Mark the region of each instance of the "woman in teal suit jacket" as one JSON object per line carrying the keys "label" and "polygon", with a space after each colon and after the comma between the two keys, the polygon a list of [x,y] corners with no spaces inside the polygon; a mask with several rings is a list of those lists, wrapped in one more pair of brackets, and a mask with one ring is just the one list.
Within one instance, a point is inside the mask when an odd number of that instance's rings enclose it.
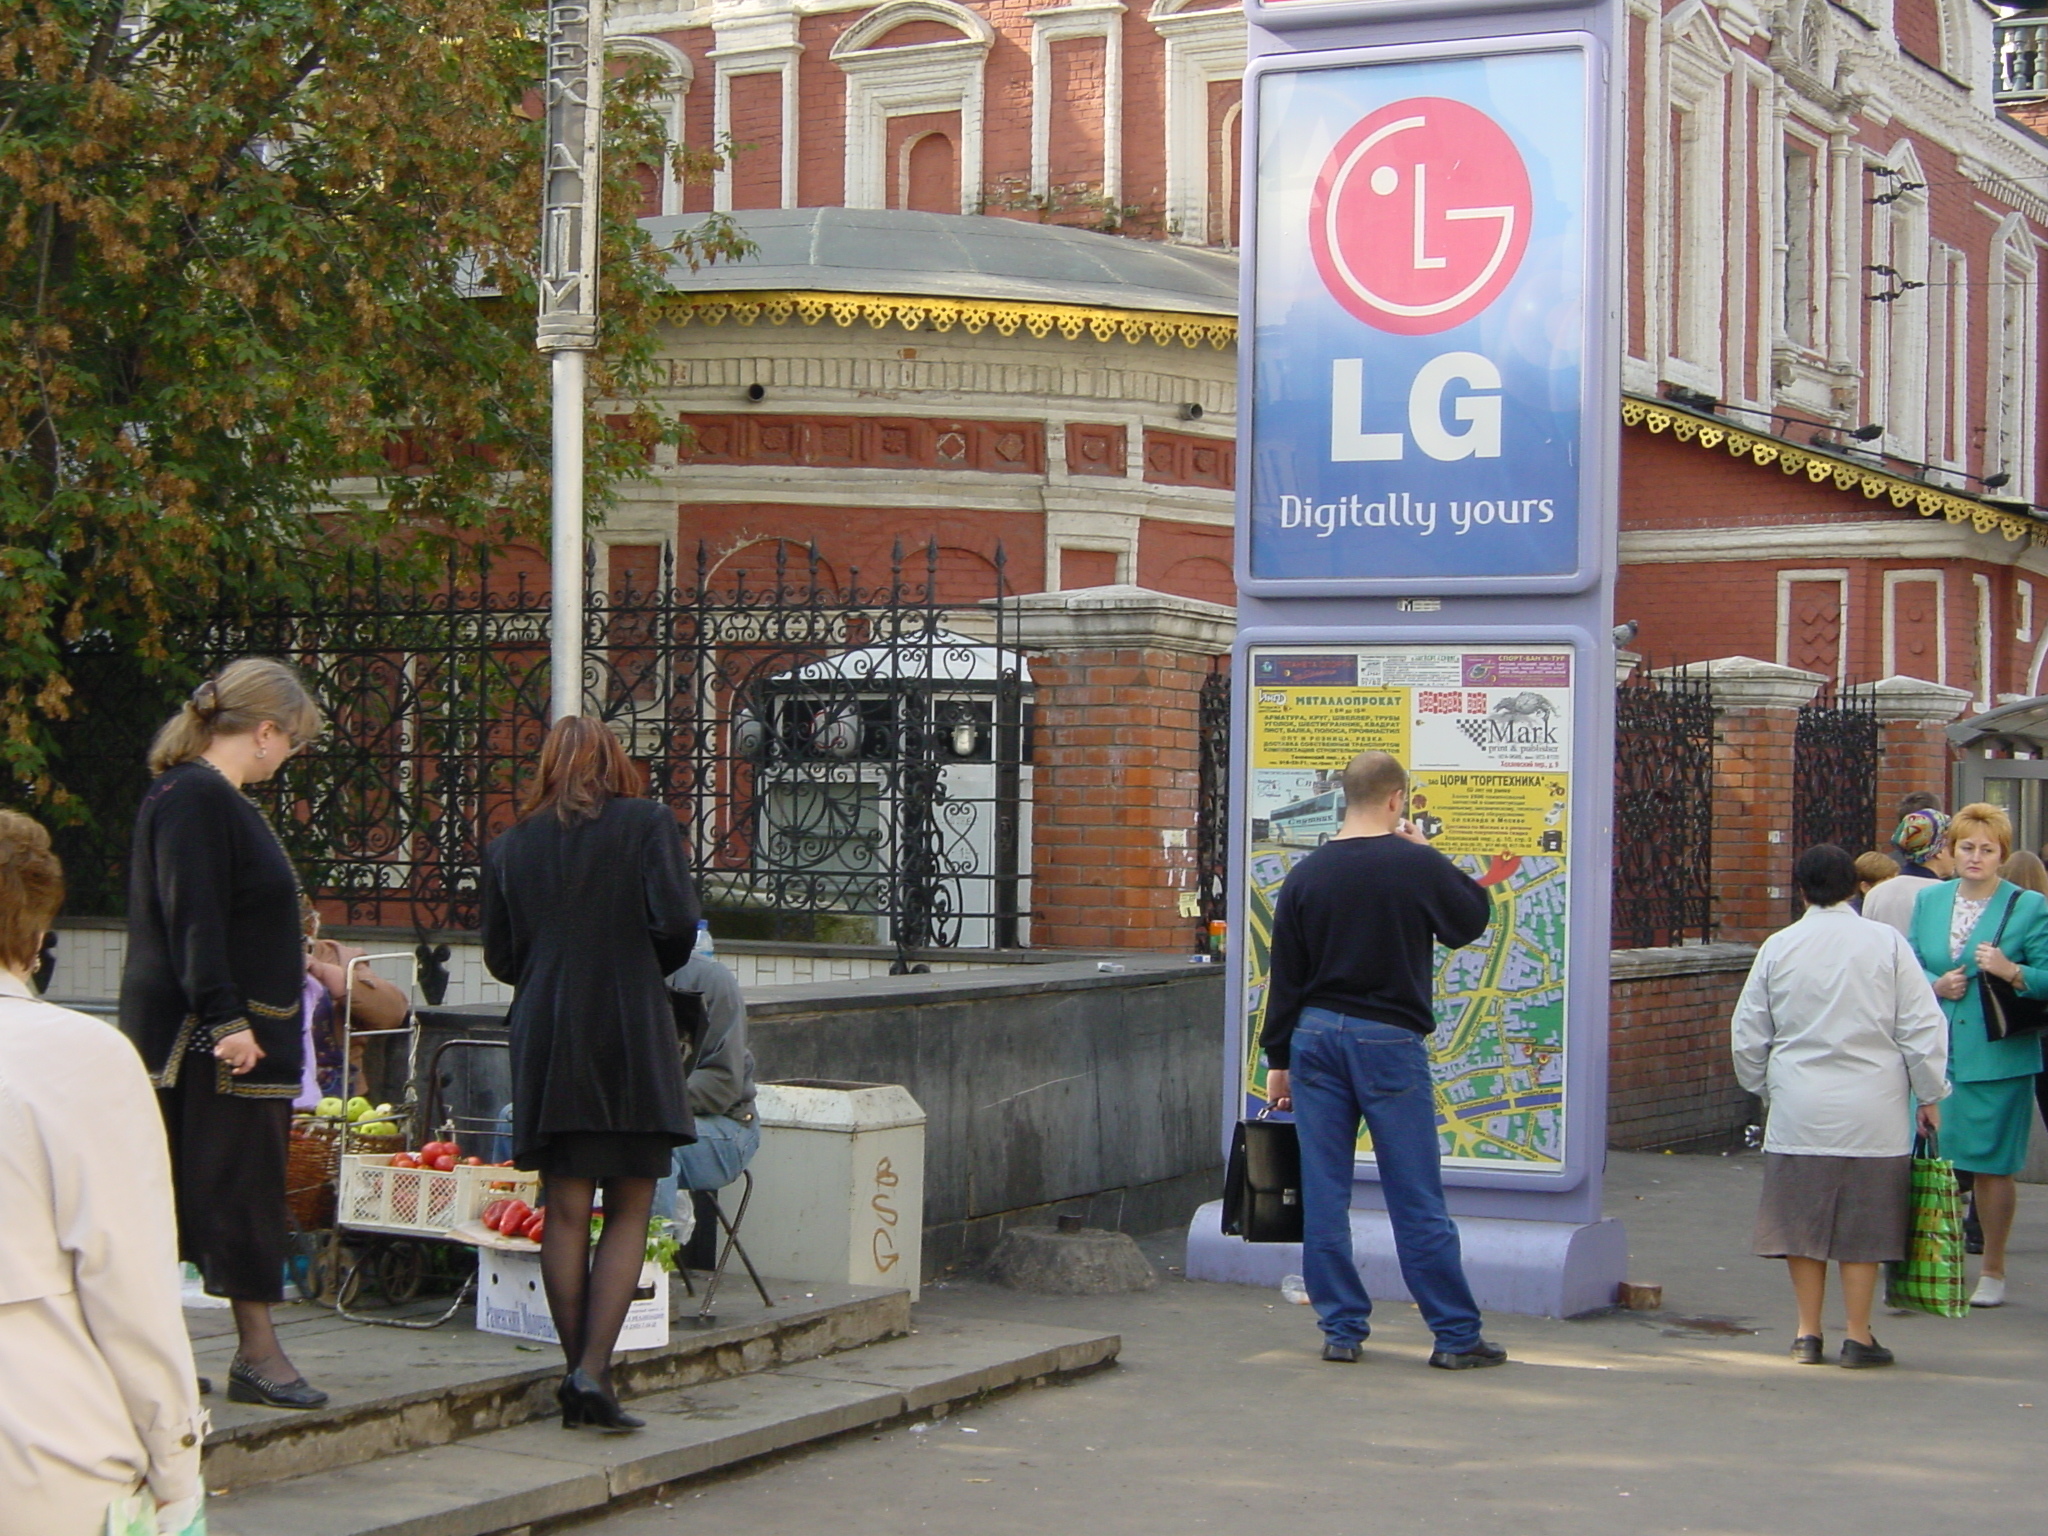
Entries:
{"label": "woman in teal suit jacket", "polygon": [[2011,982],[2023,993],[2048,997],[2048,899],[2001,879],[1997,871],[2010,852],[2012,830],[2005,812],[1990,804],[1973,804],[1955,814],[1946,837],[1960,878],[1930,885],[1916,900],[1910,940],[1950,1022],[1949,1075],[1955,1089],[1943,1108],[1941,1150],[1959,1169],[1973,1174],[1978,1213],[1985,1232],[1981,1278],[1970,1299],[1973,1306],[1998,1306],[2004,1300],[2005,1254],[2016,1206],[2015,1174],[2025,1160],[2033,1113],[2032,1082],[2042,1067],[2041,1040],[2033,1035],[1994,1041],[1986,1033],[1977,975],[1984,970]]}

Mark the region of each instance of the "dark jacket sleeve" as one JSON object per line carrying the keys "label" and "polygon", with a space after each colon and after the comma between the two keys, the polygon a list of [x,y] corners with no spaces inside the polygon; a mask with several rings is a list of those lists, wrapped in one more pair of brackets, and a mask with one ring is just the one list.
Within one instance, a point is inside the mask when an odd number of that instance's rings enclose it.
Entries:
{"label": "dark jacket sleeve", "polygon": [[689,873],[686,853],[677,822],[665,807],[656,807],[660,815],[651,819],[644,860],[645,902],[648,928],[664,975],[674,972],[688,960],[693,949],[701,912]]}
{"label": "dark jacket sleeve", "polygon": [[482,875],[481,924],[485,965],[490,974],[503,983],[516,986],[524,958],[524,948],[517,939],[503,888],[502,849],[495,846],[486,850]]}
{"label": "dark jacket sleeve", "polygon": [[1487,930],[1491,913],[1491,899],[1486,889],[1443,856],[1438,855],[1439,874],[1431,912],[1432,925],[1439,943],[1453,949],[1473,943]]}
{"label": "dark jacket sleeve", "polygon": [[1309,972],[1308,956],[1294,902],[1292,881],[1284,883],[1275,903],[1261,1044],[1269,1068],[1287,1070],[1291,1060],[1291,1038],[1304,1003],[1304,992]]}
{"label": "dark jacket sleeve", "polygon": [[235,880],[232,829],[225,819],[212,813],[205,796],[188,783],[159,800],[153,828],[153,862],[169,952],[179,985],[202,1029],[214,1042],[249,1027],[246,1005],[229,959],[230,905]]}

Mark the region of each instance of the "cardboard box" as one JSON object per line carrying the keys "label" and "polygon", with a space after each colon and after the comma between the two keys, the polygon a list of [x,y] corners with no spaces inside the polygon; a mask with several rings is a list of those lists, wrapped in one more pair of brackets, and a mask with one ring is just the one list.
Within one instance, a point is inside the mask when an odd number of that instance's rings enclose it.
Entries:
{"label": "cardboard box", "polygon": [[[538,1255],[483,1248],[478,1250],[479,1274],[476,1317],[479,1331],[543,1343],[559,1343],[545,1294]],[[632,1302],[615,1348],[621,1351],[664,1347],[669,1341],[669,1272],[647,1263],[641,1273],[641,1294]]]}

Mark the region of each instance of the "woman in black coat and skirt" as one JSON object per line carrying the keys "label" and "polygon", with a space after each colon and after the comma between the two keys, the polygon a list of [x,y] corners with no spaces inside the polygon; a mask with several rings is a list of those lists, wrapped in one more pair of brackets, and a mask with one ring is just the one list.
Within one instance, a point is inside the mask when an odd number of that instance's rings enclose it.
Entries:
{"label": "woman in black coat and skirt", "polygon": [[[700,915],[675,817],[665,806],[639,797],[642,776],[607,729],[586,718],[558,720],[542,747],[536,779],[516,825],[486,849],[482,909],[486,967],[517,990],[510,1010],[514,1162],[542,1174],[547,1218],[542,1240],[543,1282],[569,1371],[559,1391],[565,1427],[639,1428],[643,1421],[621,1410],[611,1389],[610,1358],[641,1273],[656,1181],[669,1171],[674,1146],[695,1140],[686,1094],[686,1073],[664,977],[688,960]],[[606,1221],[592,1254],[589,1223],[600,1186]]]}
{"label": "woman in black coat and skirt", "polygon": [[242,789],[269,779],[321,730],[321,713],[294,670],[278,661],[244,657],[202,683],[152,743],[148,764],[155,773],[137,817],[128,878],[128,936],[119,1007],[119,1025],[136,1046],[158,1092],[172,1159],[181,1258],[198,1266],[207,1292],[230,1299],[239,1338],[227,1385],[231,1400],[287,1408],[318,1408],[327,1396],[307,1384],[282,1350],[270,1311],[281,1298],[287,1239],[286,1170],[291,1104],[301,1090],[303,952],[298,878],[276,835]]}

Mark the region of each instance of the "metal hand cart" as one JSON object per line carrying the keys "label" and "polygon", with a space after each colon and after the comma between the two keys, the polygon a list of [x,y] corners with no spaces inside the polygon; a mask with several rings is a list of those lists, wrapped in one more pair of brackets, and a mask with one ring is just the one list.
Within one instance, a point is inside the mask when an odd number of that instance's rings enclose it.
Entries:
{"label": "metal hand cart", "polygon": [[[459,1166],[449,1170],[391,1167],[390,1152],[349,1151],[351,1131],[342,1127],[335,1217],[319,1267],[337,1313],[349,1320],[379,1326],[429,1330],[447,1321],[476,1292],[477,1274],[469,1245],[450,1234],[455,1227],[476,1217],[489,1200],[505,1194],[531,1199],[538,1189],[538,1176],[498,1166]],[[438,1114],[442,1059],[454,1048],[507,1049],[507,1042],[456,1039],[441,1043],[429,1063],[428,1092],[420,1098],[420,1025],[415,1011],[400,1028],[357,1031],[353,1026],[353,990],[356,968],[378,959],[414,959],[402,953],[359,956],[348,963],[340,1042],[345,1073],[352,1068],[355,1041],[404,1040],[404,1090],[390,1117],[401,1125],[405,1149],[416,1149],[430,1132],[477,1136],[496,1135],[497,1124],[460,1124],[478,1117]],[[385,1316],[355,1310],[366,1280],[394,1307],[416,1300],[439,1256],[453,1257],[459,1251],[470,1269],[439,1314]]]}

